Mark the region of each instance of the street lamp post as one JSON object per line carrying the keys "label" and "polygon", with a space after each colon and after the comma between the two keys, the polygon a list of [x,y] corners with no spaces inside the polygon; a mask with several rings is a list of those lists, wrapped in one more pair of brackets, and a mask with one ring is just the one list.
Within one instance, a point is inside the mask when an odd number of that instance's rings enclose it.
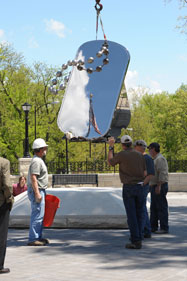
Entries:
{"label": "street lamp post", "polygon": [[35,140],[36,138],[36,104],[35,106]]}
{"label": "street lamp post", "polygon": [[25,134],[24,149],[24,158],[30,158],[29,149],[29,144],[28,129],[28,114],[31,108],[31,105],[26,102],[26,104],[25,102],[22,106],[22,108],[25,113]]}
{"label": "street lamp post", "polygon": [[68,147],[68,140],[66,136],[66,134],[64,134],[64,137],[63,135],[62,140],[65,140],[66,148],[66,173],[69,174],[69,159],[68,152],[69,154]]}
{"label": "street lamp post", "polygon": [[66,173],[69,174],[69,164],[68,151],[68,141],[67,137],[65,138],[66,142]]}

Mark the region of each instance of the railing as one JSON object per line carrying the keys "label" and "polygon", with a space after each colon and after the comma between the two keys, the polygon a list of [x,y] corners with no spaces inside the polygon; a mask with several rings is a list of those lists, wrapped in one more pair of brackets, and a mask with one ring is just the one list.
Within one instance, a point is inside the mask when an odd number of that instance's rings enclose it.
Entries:
{"label": "railing", "polygon": [[[119,167],[117,164],[115,167],[109,166],[106,160],[98,160],[96,161],[81,161],[69,162],[69,166],[68,169],[70,173],[118,173],[119,171]],[[181,172],[187,172],[187,160],[173,160],[169,159],[168,162],[169,171],[170,173]],[[66,173],[67,169],[66,164],[65,162],[48,162],[47,164],[49,173]]]}
{"label": "railing", "polygon": [[[74,173],[114,173],[119,171],[119,169],[118,165],[114,167],[108,165],[107,161],[105,160],[99,160],[95,161],[79,161],[69,162],[68,171],[73,174]],[[47,162],[48,172],[48,173],[59,174],[65,174],[67,170],[66,162]]]}
{"label": "railing", "polygon": [[[74,173],[118,173],[119,171],[119,167],[117,164],[115,167],[109,166],[106,160],[97,160],[95,161],[75,161],[69,162],[68,171],[73,174]],[[66,162],[64,161],[59,161],[57,162],[51,161],[46,163],[48,168],[48,173],[51,174],[66,174],[67,170]],[[170,173],[181,172],[186,172],[187,174],[187,160],[174,160],[168,159],[168,163],[169,171]],[[18,163],[11,163],[11,175],[15,175],[19,174]]]}
{"label": "railing", "polygon": [[168,160],[168,165],[169,171],[170,173],[174,172],[172,173],[179,172],[187,172],[187,160],[176,160],[168,159],[167,162]]}

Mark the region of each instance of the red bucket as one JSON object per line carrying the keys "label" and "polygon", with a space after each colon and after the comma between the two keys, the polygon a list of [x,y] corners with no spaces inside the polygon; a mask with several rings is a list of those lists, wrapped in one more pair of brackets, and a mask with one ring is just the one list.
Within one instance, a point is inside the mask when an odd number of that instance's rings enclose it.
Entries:
{"label": "red bucket", "polygon": [[57,209],[60,207],[60,199],[57,197],[53,195],[49,194],[48,193],[45,197],[45,212],[44,216],[43,225],[44,227],[48,227],[52,225]]}

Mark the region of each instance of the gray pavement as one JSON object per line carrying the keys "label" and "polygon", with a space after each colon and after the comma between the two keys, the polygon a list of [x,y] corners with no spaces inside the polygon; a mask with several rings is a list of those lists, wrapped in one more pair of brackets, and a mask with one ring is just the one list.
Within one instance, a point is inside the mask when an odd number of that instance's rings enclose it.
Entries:
{"label": "gray pavement", "polygon": [[26,247],[28,234],[28,229],[9,229],[7,253],[5,263],[5,267],[10,267],[11,273],[0,275],[0,280],[5,281],[11,280],[16,281],[38,280],[69,281],[106,281],[114,280],[135,281],[142,281],[146,280],[151,281],[157,280],[162,281],[187,281],[187,193],[169,193],[168,195],[170,218],[169,217],[170,230],[170,234],[160,235],[153,234],[151,239],[144,239],[142,250],[131,250],[125,249],[125,245],[128,241],[129,233],[127,229],[51,229],[44,229],[44,236],[50,239],[50,246],[38,247]]}

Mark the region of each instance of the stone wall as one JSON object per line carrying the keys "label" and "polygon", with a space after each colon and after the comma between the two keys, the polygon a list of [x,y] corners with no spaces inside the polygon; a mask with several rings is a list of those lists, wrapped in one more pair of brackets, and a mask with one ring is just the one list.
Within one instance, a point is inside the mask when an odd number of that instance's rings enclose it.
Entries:
{"label": "stone wall", "polygon": [[[176,191],[183,192],[187,191],[187,173],[169,173],[169,191],[176,192]],[[99,187],[118,187],[122,186],[121,181],[120,183],[119,175],[117,174],[99,174]]]}
{"label": "stone wall", "polygon": [[[187,173],[169,173],[169,191],[174,192],[187,192]],[[118,174],[98,174],[98,177],[99,187],[121,187],[122,185],[120,181],[119,176]],[[17,183],[19,178],[19,175],[12,175],[11,178],[11,183]],[[52,185],[52,176],[50,173],[49,178],[49,187],[53,186]],[[23,174],[26,175],[26,173]]]}
{"label": "stone wall", "polygon": [[20,175],[25,175],[23,176],[27,177],[29,166],[32,159],[33,158],[19,158],[19,171]]}
{"label": "stone wall", "polygon": [[169,187],[170,191],[171,191],[175,192],[173,191],[187,192],[187,173],[169,173]]}

